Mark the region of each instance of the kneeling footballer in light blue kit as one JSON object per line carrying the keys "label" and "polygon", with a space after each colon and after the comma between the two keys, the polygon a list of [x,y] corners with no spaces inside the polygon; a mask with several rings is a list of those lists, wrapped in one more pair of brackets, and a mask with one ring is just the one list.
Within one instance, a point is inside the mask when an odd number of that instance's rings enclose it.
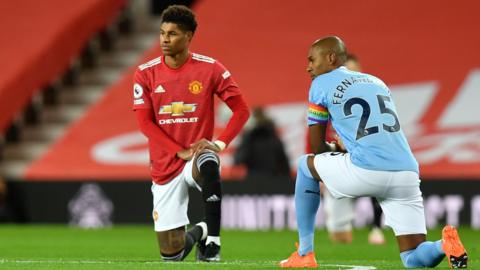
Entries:
{"label": "kneeling footballer in light blue kit", "polygon": [[[283,268],[317,267],[313,246],[315,218],[320,203],[319,188],[319,181],[323,181],[333,196],[337,198],[369,196],[377,198],[385,215],[385,223],[393,229],[399,245],[401,259],[405,268],[434,267],[439,264],[446,255],[451,268],[467,268],[467,254],[454,227],[446,226],[442,232],[442,239],[435,242],[426,241],[426,229],[422,194],[419,187],[420,183],[418,164],[401,129],[393,100],[389,89],[381,80],[371,75],[349,70],[342,66],[346,58],[346,47],[340,38],[331,36],[315,41],[309,52],[307,69],[313,80],[309,94],[309,105],[308,120],[311,147],[315,155],[306,155],[299,158],[295,192],[295,203],[299,236],[299,247],[288,259],[281,261],[279,265]],[[342,152],[338,144],[331,145],[325,143],[326,123],[330,119],[346,150]]]}

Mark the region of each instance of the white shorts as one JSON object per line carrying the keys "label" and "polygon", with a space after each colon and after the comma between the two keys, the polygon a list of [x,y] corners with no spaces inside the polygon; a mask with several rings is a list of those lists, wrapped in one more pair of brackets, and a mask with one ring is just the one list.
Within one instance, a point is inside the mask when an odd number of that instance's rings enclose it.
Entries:
{"label": "white shorts", "polygon": [[201,191],[201,187],[196,182],[193,178],[192,173],[193,159],[187,162],[181,173],[172,180],[166,184],[160,185],[153,183],[151,188],[153,196],[153,210],[152,214],[154,222],[155,231],[165,231],[177,228],[189,224],[189,220],[187,214],[189,198],[188,193],[188,188],[191,187],[195,188]]}
{"label": "white shorts", "polygon": [[325,213],[326,223],[326,227],[329,232],[347,232],[352,230],[353,224],[352,224],[355,217],[354,204],[354,199],[350,198],[340,198],[338,199],[333,197],[326,187],[323,193],[323,202]]}
{"label": "white shorts", "polygon": [[385,215],[385,223],[394,230],[395,235],[420,234],[426,234],[426,227],[422,194],[420,190],[420,180],[417,173],[409,171],[376,171],[364,169],[356,166],[350,161],[350,153],[342,154],[327,152],[315,156],[314,163],[315,168],[324,183],[335,198],[351,198],[368,196],[377,198]]}

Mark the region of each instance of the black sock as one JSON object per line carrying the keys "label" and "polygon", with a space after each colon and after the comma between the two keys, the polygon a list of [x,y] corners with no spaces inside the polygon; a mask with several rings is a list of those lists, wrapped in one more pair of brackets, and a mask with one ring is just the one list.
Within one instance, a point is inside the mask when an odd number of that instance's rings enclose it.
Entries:
{"label": "black sock", "polygon": [[381,228],[381,222],[382,210],[378,202],[375,198],[372,197],[371,199],[373,206],[374,213],[373,228],[378,227],[376,228]]}
{"label": "black sock", "polygon": [[185,233],[185,242],[184,251],[183,255],[181,259],[182,260],[188,256],[188,255],[191,251],[194,245],[201,239],[203,232],[202,228],[200,226],[196,225],[189,230]]}
{"label": "black sock", "polygon": [[202,163],[199,169],[201,175],[203,179],[202,194],[203,199],[205,203],[205,221],[207,225],[208,229],[208,236],[220,236],[221,210],[221,197],[222,199],[221,185],[219,171],[219,167],[218,163],[212,160],[207,160]]}

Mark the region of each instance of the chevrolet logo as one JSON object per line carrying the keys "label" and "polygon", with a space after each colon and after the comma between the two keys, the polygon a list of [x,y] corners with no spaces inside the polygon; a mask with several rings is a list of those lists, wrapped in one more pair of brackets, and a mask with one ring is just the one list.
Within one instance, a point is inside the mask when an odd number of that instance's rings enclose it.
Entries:
{"label": "chevrolet logo", "polygon": [[165,105],[160,107],[159,114],[170,114],[173,116],[182,116],[186,113],[193,112],[196,110],[197,104],[184,104],[184,102],[173,102],[169,105]]}

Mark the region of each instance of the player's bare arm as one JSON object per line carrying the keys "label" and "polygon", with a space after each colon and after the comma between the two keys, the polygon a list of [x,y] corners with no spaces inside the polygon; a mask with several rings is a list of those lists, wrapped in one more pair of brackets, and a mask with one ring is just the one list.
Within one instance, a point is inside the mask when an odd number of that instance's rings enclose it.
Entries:
{"label": "player's bare arm", "polygon": [[332,151],[336,151],[339,150],[335,143],[327,143],[325,140],[326,136],[327,124],[320,123],[318,124],[309,126],[310,143],[311,151],[312,153],[316,154],[320,154],[324,152]]}

